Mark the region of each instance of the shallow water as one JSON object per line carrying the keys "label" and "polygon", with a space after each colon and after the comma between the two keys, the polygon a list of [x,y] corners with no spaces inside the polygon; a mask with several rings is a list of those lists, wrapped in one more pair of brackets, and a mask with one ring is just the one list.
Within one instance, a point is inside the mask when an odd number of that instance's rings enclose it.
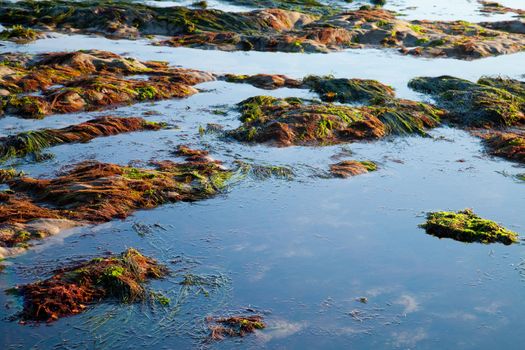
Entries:
{"label": "shallow water", "polygon": [[[169,307],[105,303],[91,308],[88,312],[47,325],[22,326],[7,319],[20,309],[20,300],[0,293],[0,349],[103,349],[252,348],[495,349],[520,349],[525,331],[523,294],[525,290],[524,246],[466,244],[428,236],[419,227],[426,211],[474,208],[476,212],[525,235],[525,184],[515,181],[511,175],[525,172],[523,167],[485,155],[479,140],[463,131],[446,127],[433,130],[430,138],[400,137],[375,142],[323,147],[289,147],[249,146],[226,140],[215,134],[199,135],[198,127],[217,122],[229,129],[239,125],[233,105],[253,95],[314,97],[309,91],[285,89],[266,91],[246,85],[213,82],[199,85],[200,93],[186,99],[137,104],[108,111],[52,116],[37,121],[5,117],[0,120],[1,134],[46,127],[60,127],[85,121],[97,115],[138,115],[155,110],[148,120],[169,122],[171,129],[100,138],[85,144],[64,145],[48,149],[56,158],[44,162],[14,161],[18,168],[34,176],[52,175],[63,166],[87,159],[125,164],[133,160],[169,159],[178,143],[209,149],[214,157],[231,165],[236,158],[256,163],[291,166],[296,174],[295,180],[238,180],[226,194],[195,204],[181,203],[138,212],[126,219],[69,232],[49,240],[23,255],[11,260],[4,274],[0,274],[0,290],[49,276],[53,269],[69,261],[134,247],[168,265],[177,273],[150,286],[172,298]],[[450,74],[474,80],[483,75],[522,76],[524,53],[467,62],[450,59],[426,59],[407,57],[388,50],[352,50],[331,54],[239,53],[150,46],[148,41],[113,41],[96,37],[58,35],[23,46],[8,44],[1,51],[38,52],[98,48],[143,59],[165,60],[173,64],[221,73],[284,73],[296,77],[319,74],[377,79],[392,85],[401,97],[417,99],[424,98],[405,87],[414,76]],[[248,307],[263,313],[270,328],[242,339],[208,343],[205,316],[244,311]],[[370,159],[379,163],[380,171],[346,180],[319,178],[339,154],[350,151],[353,159]],[[208,288],[209,296],[197,289],[183,289],[179,283],[187,272],[209,276],[218,282],[218,288]],[[141,236],[132,227],[138,223],[151,228]],[[212,112],[217,109],[228,113],[221,116]],[[355,300],[367,296],[367,305]],[[474,12],[476,2],[466,2]]]}

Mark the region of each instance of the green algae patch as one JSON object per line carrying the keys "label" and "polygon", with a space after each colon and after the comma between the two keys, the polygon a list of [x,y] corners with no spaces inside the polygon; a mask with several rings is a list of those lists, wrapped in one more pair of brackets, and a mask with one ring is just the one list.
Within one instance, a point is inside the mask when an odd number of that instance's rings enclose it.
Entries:
{"label": "green algae patch", "polygon": [[421,77],[413,79],[409,82],[409,87],[419,92],[430,94],[436,101],[439,106],[449,111],[452,122],[465,126],[476,127],[513,126],[525,124],[525,83],[517,80],[502,78],[483,77],[476,83],[466,80],[449,76],[442,76],[438,77]]}
{"label": "green algae patch", "polygon": [[159,130],[164,126],[161,123],[149,122],[141,118],[129,117],[112,117],[108,116],[95,119],[79,124],[70,126],[60,129],[48,129],[24,132],[14,135],[0,138],[0,161],[4,161],[13,157],[23,157],[29,155],[38,155],[45,148],[61,144],[70,143],[87,142],[97,137],[115,135],[129,132],[149,130]]}
{"label": "green algae patch", "polygon": [[226,337],[243,337],[258,330],[267,328],[262,316],[258,315],[251,315],[247,316],[239,315],[235,315],[237,316],[221,317],[217,318],[209,317],[205,320],[209,323],[210,335],[211,340],[222,340]]}
{"label": "green algae patch", "polygon": [[427,215],[427,222],[419,226],[425,229],[428,234],[441,238],[451,238],[458,241],[470,243],[474,242],[478,242],[486,244],[499,242],[508,245],[518,242],[518,234],[503,227],[493,221],[481,218],[475,214],[469,209],[456,212],[432,212]]}
{"label": "green algae patch", "polygon": [[376,163],[368,160],[364,161],[349,160],[345,160],[334,164],[330,165],[330,173],[335,177],[346,178],[355,176],[371,172],[377,171],[378,167]]}
{"label": "green algae patch", "polygon": [[60,232],[64,229],[84,224],[95,224],[109,221],[116,218],[125,218],[137,209],[150,209],[166,203],[189,202],[202,200],[213,197],[226,188],[228,179],[233,175],[233,171],[227,170],[220,162],[209,157],[205,151],[194,151],[193,155],[185,156],[185,162],[161,161],[152,163],[153,168],[138,168],[94,161],[87,161],[76,164],[55,178],[47,179],[38,179],[26,176],[7,177],[6,184],[10,187],[9,191],[0,192],[0,258],[17,254],[33,239],[41,239]]}
{"label": "green algae patch", "polygon": [[279,99],[267,96],[258,96],[247,99],[239,104],[243,124],[238,128],[229,132],[228,135],[240,141],[254,143],[261,143],[270,142],[279,146],[302,145],[318,145],[378,139],[391,135],[406,135],[415,134],[426,136],[426,130],[439,125],[442,111],[427,104],[406,100],[393,99],[378,105],[355,107],[308,101],[296,98]]}
{"label": "green algae patch", "polygon": [[20,286],[15,289],[18,294],[23,297],[23,310],[19,317],[24,321],[53,321],[65,316],[70,316],[83,312],[91,305],[110,299],[115,299],[121,302],[130,303],[145,300],[150,295],[144,283],[150,279],[160,279],[168,274],[167,268],[134,249],[131,248],[119,255],[97,258],[55,271],[54,275],[48,279],[34,283]]}

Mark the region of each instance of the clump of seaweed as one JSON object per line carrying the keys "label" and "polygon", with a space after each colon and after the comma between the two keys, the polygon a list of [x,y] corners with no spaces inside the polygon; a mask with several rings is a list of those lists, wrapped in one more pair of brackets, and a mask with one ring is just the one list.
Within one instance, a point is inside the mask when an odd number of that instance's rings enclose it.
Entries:
{"label": "clump of seaweed", "polygon": [[22,44],[31,42],[37,39],[38,33],[34,30],[30,28],[26,28],[21,25],[13,25],[13,26],[4,30],[0,34],[0,40],[6,40],[11,41]]}
{"label": "clump of seaweed", "polygon": [[280,146],[287,146],[295,144],[305,145],[326,144],[331,144],[361,140],[369,140],[381,138],[391,134],[400,135],[417,134],[426,136],[426,129],[437,126],[440,122],[443,111],[424,103],[415,102],[407,100],[391,100],[380,105],[357,107],[317,103],[295,98],[280,99],[267,96],[256,96],[239,103],[242,125],[238,128],[229,132],[229,135],[242,142],[272,142]]}
{"label": "clump of seaweed", "polygon": [[409,86],[414,90],[432,95],[436,100],[439,106],[449,111],[452,121],[461,125],[478,127],[509,126],[521,125],[525,123],[525,83],[511,79],[482,77],[476,84],[470,81],[449,76],[442,76],[438,77],[421,77],[413,79],[409,82]]}
{"label": "clump of seaweed", "polygon": [[334,78],[333,76],[308,76],[304,78],[303,83],[313,91],[320,95],[321,99],[325,101],[336,101],[344,103],[349,102],[372,102],[377,103],[394,98],[395,94],[394,89],[375,80],[357,79]]}
{"label": "clump of seaweed", "polygon": [[377,164],[371,161],[344,160],[335,164],[330,165],[330,171],[333,176],[344,178],[352,177],[358,175],[364,174],[370,172],[377,171]]}
{"label": "clump of seaweed", "polygon": [[299,88],[303,87],[302,81],[295,79],[291,78],[285,75],[275,74],[274,75],[268,74],[245,75],[227,74],[221,78],[226,81],[232,83],[244,83],[252,85],[258,88],[269,90],[277,89],[282,87],[293,88]]}
{"label": "clump of seaweed", "polygon": [[0,248],[17,248],[25,246],[26,242],[32,239],[39,239],[60,232],[61,229],[85,223],[99,223],[109,221],[115,218],[124,218],[137,209],[153,208],[166,203],[184,201],[197,201],[212,197],[225,188],[233,172],[224,168],[221,163],[206,156],[199,157],[187,156],[185,162],[162,161],[153,163],[152,169],[88,161],[77,164],[56,178],[48,179],[37,179],[25,176],[17,177],[5,181],[12,191],[0,193]]}
{"label": "clump of seaweed", "polygon": [[271,90],[284,87],[289,88],[294,88],[309,89],[319,95],[322,100],[331,102],[336,101],[344,103],[351,102],[368,102],[378,104],[394,98],[395,94],[394,90],[389,86],[383,84],[375,80],[336,78],[332,76],[318,76],[310,75],[301,80],[291,78],[284,75],[259,74],[255,75],[241,75],[227,74],[221,78],[229,82],[236,83],[246,83],[262,89]]}
{"label": "clump of seaweed", "polygon": [[478,242],[487,244],[498,242],[507,245],[518,242],[518,234],[503,227],[493,221],[482,218],[478,216],[470,209],[466,209],[458,212],[434,212],[428,213],[426,223],[419,225],[425,229],[428,234],[441,238],[451,238],[458,241],[471,243],[472,242]]}
{"label": "clump of seaweed", "polygon": [[166,276],[168,272],[167,268],[159,264],[154,260],[141,254],[136,250],[131,248],[119,255],[97,258],[89,261],[55,271],[54,275],[46,280],[17,287],[16,291],[24,298],[23,309],[20,316],[22,320],[37,321],[54,321],[62,317],[81,313],[90,305],[112,297],[124,303],[130,303],[146,299],[148,295],[144,283],[149,279],[157,279]]}
{"label": "clump of seaweed", "polygon": [[525,163],[525,136],[523,133],[513,132],[489,132],[491,133],[481,135],[484,139],[484,143],[490,154],[508,159],[516,162]]}
{"label": "clump of seaweed", "polygon": [[87,142],[97,137],[114,135],[123,133],[146,130],[158,130],[163,127],[163,123],[149,122],[141,118],[127,117],[115,117],[107,116],[98,118],[79,124],[70,126],[60,129],[47,129],[23,132],[15,135],[0,138],[0,161],[4,161],[13,157],[22,157],[30,154],[35,155],[39,154],[45,148],[61,144],[68,143]]}
{"label": "clump of seaweed", "polygon": [[295,177],[294,171],[290,168],[285,166],[281,166],[263,165],[250,163],[236,159],[235,163],[238,167],[238,172],[245,176],[249,176],[255,179],[260,180],[266,180],[273,177],[280,179],[290,180]]}
{"label": "clump of seaweed", "polygon": [[[106,108],[110,106],[173,98],[183,98],[199,92],[192,85],[216,79],[212,74],[188,69],[173,68],[162,62],[147,61],[143,62],[104,51],[91,50],[68,53],[60,52],[29,56],[7,54],[2,56],[9,62],[19,60],[19,65],[2,66],[0,73],[0,112],[6,112],[30,118],[39,118],[52,113],[68,113],[86,110],[88,111]],[[128,76],[141,73],[147,76],[148,80],[138,80]]]}
{"label": "clump of seaweed", "polygon": [[233,316],[217,318],[211,317],[207,317],[207,322],[210,323],[209,328],[211,332],[210,336],[212,340],[223,340],[226,336],[231,337],[243,337],[258,330],[266,328],[266,325],[263,320],[262,316],[256,315],[251,315],[249,316]]}

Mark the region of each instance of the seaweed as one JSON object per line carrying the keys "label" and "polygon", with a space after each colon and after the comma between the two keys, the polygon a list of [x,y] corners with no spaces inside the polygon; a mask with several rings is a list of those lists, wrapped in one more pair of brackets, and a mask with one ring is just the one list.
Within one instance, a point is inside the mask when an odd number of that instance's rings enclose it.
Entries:
{"label": "seaweed", "polygon": [[121,254],[107,257],[102,257],[57,270],[51,278],[41,281],[16,287],[16,292],[24,298],[23,309],[19,317],[25,321],[54,321],[62,317],[74,315],[85,311],[89,306],[110,298],[126,303],[131,303],[146,299],[148,294],[144,283],[149,279],[158,279],[167,275],[168,271],[166,267],[159,264],[154,260],[141,254],[137,250],[130,248]]}
{"label": "seaweed", "polygon": [[272,142],[280,146],[287,146],[295,144],[307,145],[326,144],[378,139],[390,135],[401,135],[418,134],[426,137],[426,129],[439,125],[443,111],[425,103],[393,99],[381,105],[354,107],[340,105],[313,103],[295,98],[280,99],[267,96],[255,96],[239,103],[242,124],[239,128],[229,131],[228,135],[240,141],[261,143],[266,142]]}
{"label": "seaweed", "polygon": [[377,171],[377,164],[371,161],[344,160],[335,164],[330,165],[330,171],[333,176],[338,177],[345,178],[363,174],[371,172]]}
{"label": "seaweed", "polygon": [[513,126],[525,124],[525,92],[524,83],[513,79],[482,77],[476,84],[470,81],[449,76],[441,76],[439,77],[420,77],[412,79],[409,83],[409,87],[419,92],[432,95],[439,106],[449,111],[452,122],[465,126],[483,127],[506,126]]}
{"label": "seaweed", "polygon": [[266,325],[263,321],[262,316],[256,315],[251,315],[249,316],[234,316],[214,318],[215,317],[208,317],[206,322],[210,323],[209,328],[211,332],[210,336],[212,340],[223,340],[226,336],[231,337],[243,337],[258,330],[266,328]]}
{"label": "seaweed", "polygon": [[0,161],[4,161],[13,157],[23,157],[27,155],[37,155],[45,148],[61,144],[68,143],[87,142],[97,137],[113,135],[129,132],[145,130],[158,130],[163,127],[163,123],[149,122],[141,118],[127,117],[115,117],[107,116],[95,119],[79,124],[70,126],[60,129],[46,129],[34,131],[27,131],[14,135],[0,138]]}
{"label": "seaweed", "polygon": [[508,245],[518,242],[518,234],[503,227],[493,221],[482,218],[478,216],[470,209],[456,212],[434,212],[428,213],[426,223],[419,225],[426,230],[426,233],[440,238],[451,238],[458,241],[470,243],[477,242],[486,244],[499,242]]}

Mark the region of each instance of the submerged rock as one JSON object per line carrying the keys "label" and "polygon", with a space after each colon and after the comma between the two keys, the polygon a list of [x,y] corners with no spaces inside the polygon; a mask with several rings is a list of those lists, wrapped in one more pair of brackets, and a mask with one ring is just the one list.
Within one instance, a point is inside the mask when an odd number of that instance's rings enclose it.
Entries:
{"label": "submerged rock", "polygon": [[41,281],[16,287],[15,291],[23,297],[24,303],[20,318],[25,321],[53,321],[65,316],[69,316],[83,312],[88,306],[97,303],[109,298],[114,298],[122,302],[130,303],[146,299],[148,294],[144,283],[150,279],[156,279],[164,277],[168,272],[167,268],[159,264],[154,260],[141,254],[137,250],[130,248],[121,254],[107,257],[96,258],[86,262],[57,270],[51,278]]}
{"label": "submerged rock", "polygon": [[86,161],[75,165],[69,170],[54,179],[36,179],[22,175],[6,181],[11,190],[0,193],[0,247],[5,248],[5,255],[18,252],[19,247],[25,248],[30,240],[43,238],[57,232],[42,226],[34,226],[41,219],[65,220],[73,226],[82,224],[107,222],[115,218],[125,218],[135,210],[153,208],[168,202],[195,201],[212,197],[225,187],[233,172],[225,169],[220,162],[212,159],[205,153],[186,156],[186,161],[181,163],[169,161],[156,162],[153,169],[140,168],[90,161]]}
{"label": "submerged rock", "polygon": [[346,178],[355,176],[375,171],[377,170],[377,166],[374,162],[370,161],[345,160],[334,164],[330,165],[330,171],[333,176],[337,177]]}
{"label": "submerged rock", "polygon": [[511,79],[483,77],[476,83],[466,80],[449,76],[441,76],[439,77],[421,77],[413,79],[409,82],[409,86],[416,91],[432,95],[439,106],[450,112],[451,121],[461,125],[479,127],[512,126],[525,124],[525,82]]}
{"label": "submerged rock", "polygon": [[153,122],[149,122],[141,118],[129,117],[114,117],[108,116],[95,119],[79,124],[70,126],[60,129],[47,129],[23,132],[18,134],[0,138],[0,161],[4,161],[12,157],[21,157],[32,154],[34,155],[38,154],[45,148],[61,144],[68,143],[87,142],[97,137],[114,135],[122,133],[147,130],[158,130],[162,128],[164,124]]}
{"label": "submerged rock", "polygon": [[415,133],[421,135],[426,135],[426,129],[434,127],[439,124],[442,111],[426,104],[405,100],[392,100],[376,106],[352,107],[348,106],[316,103],[312,103],[296,98],[281,99],[265,96],[257,96],[246,100],[240,103],[242,125],[228,134],[239,141],[263,143],[271,142],[280,146],[301,145],[335,144],[335,143],[377,139],[393,134],[402,135]]}
{"label": "submerged rock", "polygon": [[458,241],[467,242],[494,243],[498,242],[507,245],[518,242],[518,234],[503,227],[493,221],[481,218],[473,213],[469,208],[465,210],[456,212],[432,212],[427,215],[427,222],[419,226],[425,229],[428,234],[441,238],[451,238]]}
{"label": "submerged rock", "polygon": [[[90,50],[67,53],[51,53],[33,56],[21,55],[17,58],[14,54],[0,55],[0,59],[9,62],[0,68],[0,112],[6,112],[30,118],[37,118],[54,113],[65,113],[96,110],[116,105],[127,104],[150,100],[187,97],[198,92],[192,85],[216,79],[212,75],[204,72],[179,68],[172,68],[161,62],[143,62],[104,51]],[[136,74],[143,74],[147,79],[133,79]]]}

